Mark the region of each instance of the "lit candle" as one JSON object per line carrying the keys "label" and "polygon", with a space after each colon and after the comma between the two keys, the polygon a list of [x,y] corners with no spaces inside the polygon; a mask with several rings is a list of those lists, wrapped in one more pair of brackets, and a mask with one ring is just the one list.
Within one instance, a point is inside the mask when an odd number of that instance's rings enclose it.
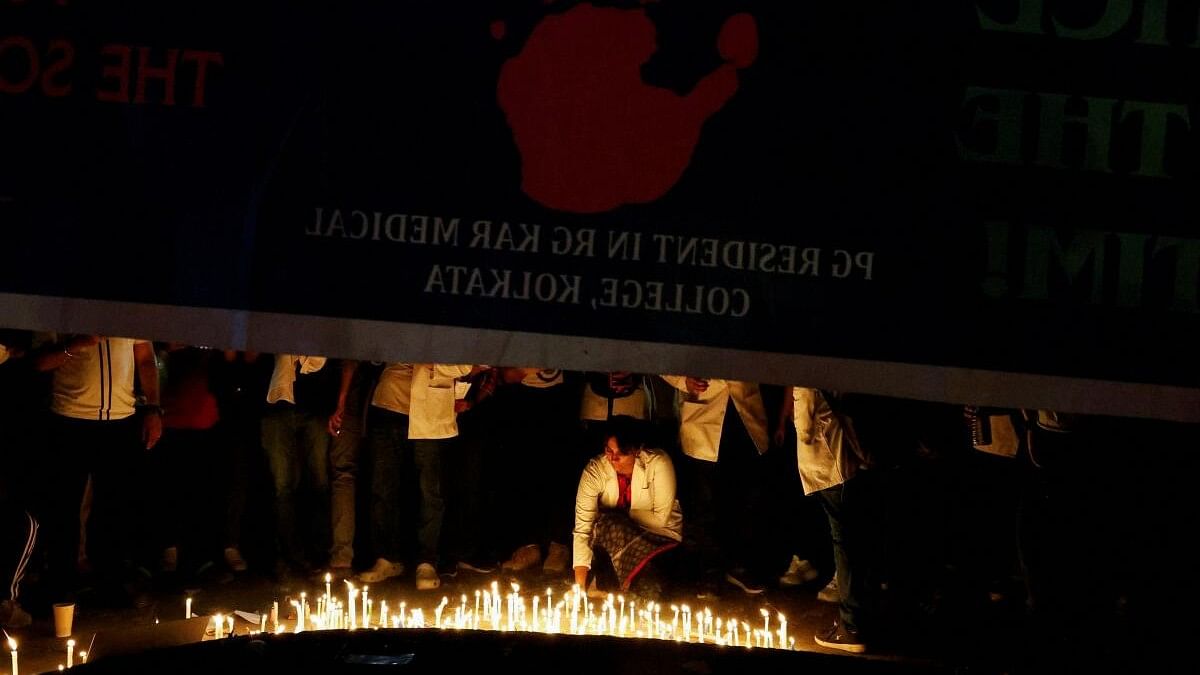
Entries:
{"label": "lit candle", "polygon": [[364,586],[361,593],[362,605],[362,620],[361,624],[364,629],[369,628],[369,609],[368,586]]}
{"label": "lit candle", "polygon": [[769,612],[765,608],[760,610],[762,615],[764,619],[764,626],[763,633],[766,637],[770,635],[769,622]]}
{"label": "lit candle", "polygon": [[227,618],[229,628],[228,629],[228,635],[233,637],[234,631],[234,617],[231,613]]}
{"label": "lit candle", "polygon": [[59,664],[58,666],[58,670],[59,672],[63,672],[64,671],[64,667],[63,664]]}
{"label": "lit candle", "polygon": [[13,638],[9,637],[8,644],[11,651],[12,675],[19,675],[17,643]]}
{"label": "lit candle", "polygon": [[74,654],[74,650],[76,642],[72,639],[68,639],[66,643],[67,650],[66,657],[66,668],[73,668]]}
{"label": "lit candle", "polygon": [[537,632],[538,629],[538,617],[539,603],[540,597],[535,594],[532,598],[533,617],[532,624],[532,629]]}
{"label": "lit candle", "polygon": [[190,619],[192,615],[192,597],[187,597],[185,604],[185,619]]}
{"label": "lit candle", "polygon": [[87,663],[87,658],[88,652],[86,651],[80,651],[79,654],[82,665]]}
{"label": "lit candle", "polygon": [[265,612],[260,615],[260,626],[259,633],[265,633],[266,631],[267,616]]}
{"label": "lit candle", "polygon": [[332,577],[330,573],[325,574],[326,598],[332,599],[331,587],[331,583]]}
{"label": "lit candle", "polygon": [[350,630],[354,630],[356,627],[357,616],[356,618],[356,597],[358,592],[350,581],[346,582],[348,588],[347,592],[348,600],[348,616],[350,623]]}
{"label": "lit candle", "polygon": [[781,648],[786,648],[788,644],[787,635],[787,624],[785,616],[780,612],[777,617],[780,624],[779,633],[779,643]]}
{"label": "lit candle", "polygon": [[214,631],[214,639],[219,639],[223,637],[224,618],[222,614],[216,614],[213,619]]}
{"label": "lit candle", "polygon": [[280,625],[278,620],[279,614],[279,605],[278,600],[274,600],[271,612],[271,622],[277,633]]}
{"label": "lit candle", "polygon": [[381,627],[386,628],[388,625],[388,609],[386,601],[381,601],[381,612],[380,623]]}
{"label": "lit candle", "polygon": [[748,648],[751,647],[751,633],[748,622],[741,622],[743,631],[746,641],[746,645]]}

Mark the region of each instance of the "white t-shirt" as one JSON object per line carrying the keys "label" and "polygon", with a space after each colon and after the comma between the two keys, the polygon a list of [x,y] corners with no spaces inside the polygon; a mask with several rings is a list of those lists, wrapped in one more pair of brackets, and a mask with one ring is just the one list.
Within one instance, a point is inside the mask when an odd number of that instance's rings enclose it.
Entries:
{"label": "white t-shirt", "polygon": [[132,416],[135,411],[134,380],[136,368],[133,345],[148,341],[125,338],[102,338],[97,344],[81,350],[54,371],[51,408],[53,412],[70,418],[93,420],[119,420]]}
{"label": "white t-shirt", "polygon": [[441,439],[452,438],[458,435],[454,406],[456,378],[469,374],[472,368],[468,365],[391,363],[387,366],[381,376],[372,400],[372,405],[409,416],[408,439]]}

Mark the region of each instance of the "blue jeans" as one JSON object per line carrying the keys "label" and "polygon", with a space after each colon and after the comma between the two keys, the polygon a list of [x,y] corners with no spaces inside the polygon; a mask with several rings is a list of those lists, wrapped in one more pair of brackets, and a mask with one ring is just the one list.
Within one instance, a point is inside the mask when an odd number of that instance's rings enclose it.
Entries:
{"label": "blue jeans", "polygon": [[403,559],[406,539],[403,516],[415,488],[420,491],[417,516],[417,561],[436,565],[445,509],[442,487],[442,455],[446,440],[408,439],[409,419],[407,415],[372,406],[370,413],[368,440],[372,464],[371,529],[378,556],[394,562]]}
{"label": "blue jeans", "polygon": [[876,540],[872,541],[876,523],[872,522],[872,505],[876,497],[872,494],[872,486],[878,479],[868,471],[864,471],[844,483],[817,492],[828,518],[836,568],[835,577],[840,594],[839,617],[845,627],[861,634],[864,629],[870,630],[875,604],[877,583],[871,578]]}
{"label": "blue jeans", "polygon": [[[262,444],[266,453],[273,482],[276,511],[279,554],[283,562],[294,564],[320,564],[318,557],[328,550],[330,535],[330,491],[329,458],[330,436],[327,430],[327,418],[301,410],[288,403],[277,403],[268,407],[261,421]],[[297,497],[303,484],[308,488],[307,521],[312,526],[305,539],[313,543],[306,552],[298,530]]]}

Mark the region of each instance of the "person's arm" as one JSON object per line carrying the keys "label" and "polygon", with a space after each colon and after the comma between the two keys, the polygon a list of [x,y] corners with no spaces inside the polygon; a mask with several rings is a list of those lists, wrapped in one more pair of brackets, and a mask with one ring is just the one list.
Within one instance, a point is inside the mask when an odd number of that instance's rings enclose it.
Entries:
{"label": "person's arm", "polygon": [[358,361],[346,359],[342,361],[341,375],[336,408],[329,418],[327,426],[330,434],[336,436],[340,435],[340,431],[343,421],[346,402],[352,381],[358,365]]}
{"label": "person's arm", "polygon": [[433,364],[432,367],[434,373],[439,376],[452,379],[456,379],[470,375],[473,371],[473,366],[469,365],[437,364]]}
{"label": "person's arm", "polygon": [[662,375],[661,377],[675,388],[693,398],[697,398],[703,394],[709,387],[709,380],[702,378],[695,378],[690,376]]}
{"label": "person's arm", "polygon": [[34,366],[36,370],[44,372],[56,369],[71,359],[79,355],[83,350],[98,344],[100,337],[95,335],[78,335],[61,342],[51,342],[37,350],[34,359]]}
{"label": "person's arm", "polygon": [[150,342],[136,342],[133,347],[134,351],[135,365],[146,407],[146,411],[143,417],[143,430],[142,439],[147,450],[152,449],[162,436],[162,410],[160,405],[158,372],[156,358],[153,346]]}
{"label": "person's arm", "polygon": [[598,512],[599,499],[604,487],[604,479],[590,461],[581,476],[577,492],[575,512],[575,526],[573,534],[573,561],[575,581],[582,585],[586,582],[587,573],[591,566],[593,553],[591,543],[591,537],[596,516]]}

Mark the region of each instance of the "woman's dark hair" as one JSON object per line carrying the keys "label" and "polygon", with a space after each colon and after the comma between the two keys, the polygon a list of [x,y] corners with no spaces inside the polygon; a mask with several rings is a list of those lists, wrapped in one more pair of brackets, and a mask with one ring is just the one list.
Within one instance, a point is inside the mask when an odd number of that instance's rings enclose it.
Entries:
{"label": "woman's dark hair", "polygon": [[649,436],[646,422],[627,415],[618,415],[611,418],[607,423],[606,438],[615,438],[619,453],[623,455],[630,455],[646,447]]}

